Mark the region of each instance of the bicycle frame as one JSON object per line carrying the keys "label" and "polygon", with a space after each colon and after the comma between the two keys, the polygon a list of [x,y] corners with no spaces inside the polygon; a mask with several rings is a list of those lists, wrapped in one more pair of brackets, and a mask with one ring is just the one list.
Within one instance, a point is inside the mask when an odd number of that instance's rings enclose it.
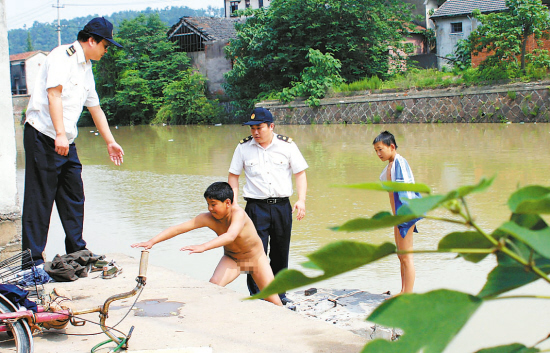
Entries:
{"label": "bicycle frame", "polygon": [[[138,277],[136,278],[137,284],[135,288],[131,291],[111,296],[105,301],[103,305],[89,309],[81,310],[65,310],[53,312],[44,311],[43,306],[38,306],[37,314],[30,310],[0,313],[0,332],[5,332],[12,331],[9,326],[20,320],[25,320],[28,324],[32,332],[36,330],[40,331],[39,323],[70,319],[70,323],[74,326],[83,326],[86,321],[78,321],[74,316],[98,312],[100,317],[100,326],[103,332],[114,342],[118,345],[122,343],[122,340],[111,333],[105,324],[108,314],[109,307],[112,302],[134,296],[146,283],[146,276],[149,252],[144,249],[141,254]],[[14,307],[6,298],[0,295],[0,300],[6,301]],[[127,349],[127,339],[122,348]]]}

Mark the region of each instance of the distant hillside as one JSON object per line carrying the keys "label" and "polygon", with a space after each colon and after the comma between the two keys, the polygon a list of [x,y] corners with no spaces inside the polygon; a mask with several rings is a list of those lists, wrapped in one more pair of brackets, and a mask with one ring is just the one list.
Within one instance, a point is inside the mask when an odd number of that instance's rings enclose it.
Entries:
{"label": "distant hillside", "polygon": [[[25,29],[15,29],[8,31],[9,49],[9,54],[16,54],[28,51],[28,41],[29,33],[32,46],[32,50],[39,50],[50,51],[58,45],[57,32],[57,21],[46,23],[35,22],[31,28]],[[173,7],[160,10],[155,10],[148,8],[142,11],[120,11],[104,17],[112,22],[115,28],[115,37],[117,27],[123,20],[132,19],[141,14],[159,13],[161,20],[170,26],[178,22],[181,17],[186,16],[192,16],[196,17],[205,16],[213,16],[220,17],[224,15],[223,8],[212,8],[196,10],[188,7]],[[64,44],[70,43],[75,41],[78,33],[84,26],[87,22],[98,15],[90,15],[86,17],[80,17],[69,20],[61,20],[61,43]]]}

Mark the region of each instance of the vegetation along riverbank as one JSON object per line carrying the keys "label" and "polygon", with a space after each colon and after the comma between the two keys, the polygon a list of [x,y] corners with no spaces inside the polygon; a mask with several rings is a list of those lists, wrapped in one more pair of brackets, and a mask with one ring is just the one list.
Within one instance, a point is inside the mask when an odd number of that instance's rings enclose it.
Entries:
{"label": "vegetation along riverbank", "polygon": [[[278,112],[278,122],[304,124],[314,123],[443,122],[548,122],[544,89],[534,92],[505,85],[525,83],[544,85],[550,63],[547,46],[549,15],[540,0],[513,0],[505,4],[511,10],[487,14],[473,9],[472,14],[479,26],[456,44],[452,55],[440,59],[444,64],[437,69],[419,69],[411,54],[416,50],[410,39],[413,34],[423,35],[428,52],[436,50],[434,29],[417,29],[412,7],[409,3],[397,0],[363,2],[359,5],[354,1],[287,0],[275,2],[268,7],[235,11],[235,33],[225,48],[226,59],[230,60],[232,69],[225,74],[224,94],[213,95],[206,90],[207,78],[193,66],[189,55],[165,35],[173,21],[173,9],[112,16],[116,26],[115,37],[126,49],[122,51],[111,51],[94,66],[97,89],[112,125],[237,123],[249,114],[255,104],[269,104],[275,108],[274,99],[282,107],[300,108],[297,113]],[[387,95],[376,100],[362,99],[370,108],[359,109],[341,96],[355,97],[380,91]],[[27,50],[36,49],[47,50],[36,37],[37,24],[27,31]],[[11,42],[25,38],[23,30],[12,30],[10,34],[10,47],[22,49]],[[439,93],[419,95],[415,91],[427,89],[452,89],[446,96]],[[482,93],[488,85],[489,92],[471,96],[468,91],[476,88]],[[91,124],[89,115],[85,112],[80,125]],[[334,109],[333,105],[347,105],[346,110]],[[329,117],[314,109],[329,110]],[[405,96],[410,96],[419,101],[408,101]],[[507,42],[498,41],[502,37],[510,38]],[[404,93],[391,96],[393,90]],[[318,28],[331,28],[327,33]]]}

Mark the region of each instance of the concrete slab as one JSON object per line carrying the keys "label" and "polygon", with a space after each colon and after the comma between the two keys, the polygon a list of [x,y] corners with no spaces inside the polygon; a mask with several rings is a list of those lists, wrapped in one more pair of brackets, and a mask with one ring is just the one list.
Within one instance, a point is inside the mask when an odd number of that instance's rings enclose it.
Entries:
{"label": "concrete slab", "polygon": [[373,294],[365,291],[354,289],[345,289],[337,290],[333,289],[309,288],[310,289],[288,293],[286,296],[294,302],[286,305],[300,314],[317,320],[324,321],[369,339],[373,339],[382,338],[388,340],[396,340],[403,334],[402,330],[383,327],[365,320],[377,307],[390,297],[389,293],[381,294]]}
{"label": "concrete slab", "polygon": [[[137,297],[114,302],[111,306],[106,324],[126,333],[135,326],[129,345],[129,352],[186,352],[185,349],[209,349],[214,353],[252,352],[287,353],[359,352],[368,339],[335,326],[331,323],[310,319],[286,308],[277,307],[268,302],[243,300],[242,295],[226,288],[199,281],[163,268],[150,266],[147,277],[147,284],[137,300],[137,309],[129,310]],[[111,254],[108,259],[113,259],[124,269],[120,275],[112,279],[101,279],[98,271],[74,282],[51,283],[44,286],[50,292],[54,287],[63,288],[73,296],[73,305],[79,309],[92,308],[101,305],[111,295],[129,291],[135,287],[135,278],[138,273],[138,260],[122,254]],[[103,334],[90,336],[84,335],[100,332],[99,326],[88,321],[84,327],[69,326],[64,330],[47,330],[35,336],[35,352],[48,353],[89,352],[92,347],[106,340],[107,336]],[[83,314],[84,319],[99,322],[98,314]],[[97,352],[107,352],[111,344],[107,344]],[[122,323],[116,324],[126,316]]]}

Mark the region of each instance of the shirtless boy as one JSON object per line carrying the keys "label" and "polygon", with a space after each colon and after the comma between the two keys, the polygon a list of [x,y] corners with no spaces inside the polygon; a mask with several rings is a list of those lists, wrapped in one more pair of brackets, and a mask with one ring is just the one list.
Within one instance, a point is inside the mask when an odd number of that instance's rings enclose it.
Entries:
{"label": "shirtless boy", "polygon": [[[188,221],[166,229],[148,241],[134,244],[131,247],[142,247],[148,250],[156,244],[192,230],[204,227],[212,229],[219,237],[200,245],[191,245],[182,247],[180,251],[189,251],[189,254],[198,253],[223,246],[224,253],[209,282],[222,286],[225,286],[233,281],[242,273],[250,273],[257,284],[260,290],[267,286],[274,278],[268,259],[264,252],[262,243],[251,220],[241,207],[231,204],[234,196],[231,186],[225,182],[217,182],[210,185],[205,192],[204,196],[207,202],[209,212],[203,213]],[[275,294],[265,299],[277,305],[282,306],[279,296]]]}

